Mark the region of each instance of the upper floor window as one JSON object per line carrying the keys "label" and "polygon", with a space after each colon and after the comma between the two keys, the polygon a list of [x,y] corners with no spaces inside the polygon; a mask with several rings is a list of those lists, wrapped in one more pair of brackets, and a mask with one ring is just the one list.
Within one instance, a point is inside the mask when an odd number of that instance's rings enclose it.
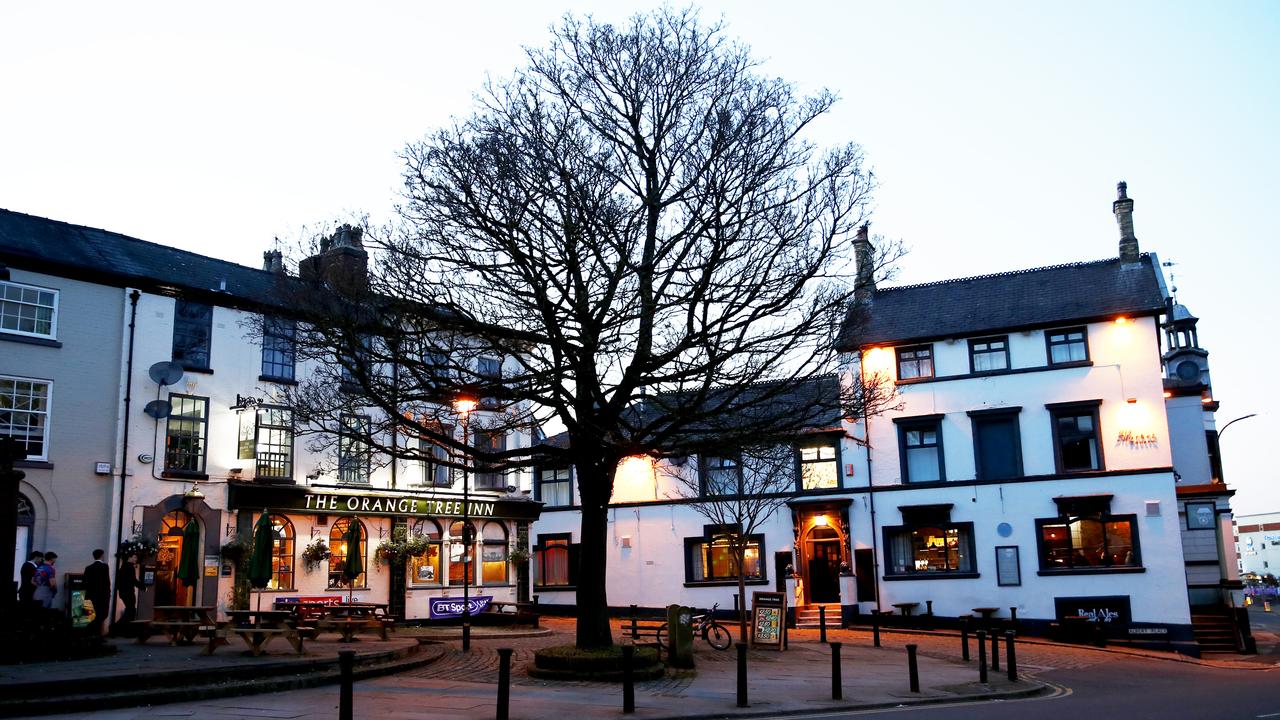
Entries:
{"label": "upper floor window", "polygon": [[839,474],[838,469],[839,457],[837,441],[831,440],[817,445],[803,445],[798,448],[801,486],[802,490],[830,489],[839,487]]}
{"label": "upper floor window", "polygon": [[980,479],[1003,479],[1021,477],[1023,472],[1019,425],[1020,406],[969,412],[973,426],[976,472],[976,477]]}
{"label": "upper floor window", "polygon": [[[420,449],[423,459],[423,477],[422,484],[437,487],[448,487],[452,485],[451,468],[446,464],[449,458],[449,448],[424,436],[420,440]],[[442,435],[452,436],[453,426],[440,424],[438,428]]]}
{"label": "upper floor window", "polygon": [[1049,406],[1052,421],[1056,466],[1060,474],[1104,469],[1098,410],[1101,400],[1082,403],[1070,403]]}
{"label": "upper floor window", "polygon": [[1050,365],[1084,361],[1089,360],[1087,337],[1087,330],[1084,326],[1049,331],[1045,332],[1048,360]]}
{"label": "upper floor window", "polygon": [[0,376],[0,437],[13,438],[26,453],[29,460],[47,460],[51,382],[41,380]]}
{"label": "upper floor window", "polygon": [[914,346],[898,348],[896,352],[897,358],[897,380],[934,377],[934,369],[931,345]]}
{"label": "upper floor window", "polygon": [[903,482],[921,482],[946,480],[940,415],[926,417],[902,418],[894,420],[898,427],[901,472]]}
{"label": "upper floor window", "polygon": [[372,454],[369,444],[365,439],[370,427],[370,418],[362,415],[343,414],[340,419],[340,427],[338,461],[339,481],[343,483],[368,484],[370,480]]}
{"label": "upper floor window", "polygon": [[209,398],[170,393],[171,411],[166,421],[165,452],[165,472],[184,474],[203,474],[205,470]]}
{"label": "upper floor window", "polygon": [[0,331],[36,337],[52,339],[56,338],[59,291],[0,280]]}
{"label": "upper floor window", "polygon": [[1007,336],[969,340],[970,368],[971,372],[981,372],[1008,369],[1010,365],[1010,359]]}
{"label": "upper floor window", "polygon": [[290,320],[272,317],[264,317],[263,326],[261,373],[264,379],[295,380],[296,349],[296,323]]}
{"label": "upper floor window", "polygon": [[703,494],[708,496],[719,495],[735,495],[741,493],[742,483],[742,471],[740,463],[736,457],[716,456],[707,455],[701,457],[700,467],[702,475]]}
{"label": "upper floor window", "polygon": [[571,468],[567,467],[562,468],[551,468],[540,470],[539,477],[537,498],[549,507],[562,506],[572,506]]}
{"label": "upper floor window", "polygon": [[185,370],[210,370],[210,349],[213,309],[211,305],[179,299],[176,303],[172,355],[173,360],[179,362]]}
{"label": "upper floor window", "polygon": [[372,375],[370,354],[372,347],[372,337],[365,335],[360,335],[353,344],[351,352],[341,352],[338,357],[340,381],[343,385],[355,387],[362,384],[362,378]]}
{"label": "upper floor window", "polygon": [[[479,489],[504,489],[506,485],[504,472],[495,469],[492,461],[478,459],[475,463],[474,488]],[[482,452],[500,452],[506,449],[506,434],[500,430],[473,430],[473,447]]]}
{"label": "upper floor window", "polygon": [[242,459],[255,459],[255,476],[259,479],[292,480],[292,468],[294,432],[292,411],[289,407],[262,405],[241,411],[237,458]]}

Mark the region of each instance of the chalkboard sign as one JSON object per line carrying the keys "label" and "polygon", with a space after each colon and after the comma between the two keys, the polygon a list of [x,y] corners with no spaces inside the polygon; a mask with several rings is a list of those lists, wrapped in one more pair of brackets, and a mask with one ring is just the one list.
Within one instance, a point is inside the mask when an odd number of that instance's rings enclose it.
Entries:
{"label": "chalkboard sign", "polygon": [[752,610],[753,626],[752,643],[753,647],[771,648],[781,650],[786,648],[786,593],[772,592],[754,592],[752,598]]}
{"label": "chalkboard sign", "polygon": [[1019,546],[998,546],[995,548],[996,556],[997,586],[1021,586],[1019,551]]}

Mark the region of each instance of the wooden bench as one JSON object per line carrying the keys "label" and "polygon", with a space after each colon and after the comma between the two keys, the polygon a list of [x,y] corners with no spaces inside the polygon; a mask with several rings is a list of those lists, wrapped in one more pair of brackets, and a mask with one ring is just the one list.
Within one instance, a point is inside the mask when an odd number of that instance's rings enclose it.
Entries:
{"label": "wooden bench", "polygon": [[149,623],[152,630],[159,630],[169,638],[171,646],[192,643],[199,632],[204,623],[197,621],[154,620]]}
{"label": "wooden bench", "polygon": [[245,627],[236,627],[229,631],[241,637],[254,656],[260,656],[265,652],[267,644],[276,637],[283,637],[291,644],[297,654],[301,655],[304,651],[303,639],[295,629],[287,628]]}
{"label": "wooden bench", "polygon": [[652,646],[656,648],[660,662],[667,649],[667,623],[663,621],[642,621],[632,617],[627,625],[624,625],[624,631],[631,639],[633,645],[642,646]]}
{"label": "wooden bench", "polygon": [[394,620],[376,618],[327,618],[316,624],[319,631],[329,630],[338,632],[344,643],[353,641],[355,634],[362,630],[370,630],[376,632],[382,641],[388,640],[388,627],[394,627]]}
{"label": "wooden bench", "polygon": [[528,603],[501,601],[491,601],[484,612],[504,616],[511,616],[513,623],[521,625],[531,625],[538,628],[540,620],[540,615],[532,610],[538,606],[532,603]]}

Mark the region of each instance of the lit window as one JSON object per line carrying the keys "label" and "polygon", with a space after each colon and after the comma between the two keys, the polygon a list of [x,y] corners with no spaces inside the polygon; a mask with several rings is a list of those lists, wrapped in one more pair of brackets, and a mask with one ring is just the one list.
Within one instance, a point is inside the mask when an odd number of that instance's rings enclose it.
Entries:
{"label": "lit window", "polygon": [[934,377],[934,371],[931,345],[923,345],[920,346],[897,348],[897,376],[899,380]]}
{"label": "lit window", "polygon": [[474,549],[475,529],[473,525],[457,521],[451,524],[449,530],[449,548],[448,552],[449,566],[448,573],[450,586],[461,586],[465,584],[475,584],[474,557]]}
{"label": "lit window", "polygon": [[803,446],[799,448],[799,454],[801,477],[801,490],[829,489],[839,487],[838,459],[837,445],[833,442],[829,444],[810,446]]}
{"label": "lit window", "polygon": [[884,528],[884,534],[887,551],[886,577],[919,575],[942,576],[976,573],[973,558],[973,522],[951,522],[948,518],[949,512],[944,510],[909,511],[903,508],[904,525]]}
{"label": "lit window", "polygon": [[46,460],[48,447],[48,425],[50,404],[51,382],[39,380],[0,376],[0,437],[14,438],[29,460]]}
{"label": "lit window", "polygon": [[556,588],[570,588],[576,585],[576,564],[578,545],[571,542],[571,534],[555,534],[539,535],[537,544],[534,549],[534,575],[533,582],[535,587]]}
{"label": "lit window", "polygon": [[4,281],[0,281],[0,331],[22,335],[51,339],[56,338],[59,291]]}
{"label": "lit window", "polygon": [[486,522],[483,529],[483,540],[481,548],[482,581],[484,585],[495,585],[507,583],[508,553],[508,543],[506,529],[502,524],[495,522]]}
{"label": "lit window", "polygon": [[420,519],[413,524],[412,533],[425,537],[428,541],[427,549],[423,556],[409,557],[409,580],[411,585],[439,585],[441,581],[441,533],[439,525],[432,519]]}
{"label": "lit window", "polygon": [[[686,538],[686,583],[736,581],[738,577],[738,567],[733,547],[739,537],[736,532],[720,532],[709,526],[703,536]],[[750,535],[743,550],[743,575],[747,582],[764,580],[762,557],[764,545],[764,535]]]}
{"label": "lit window", "polygon": [[283,516],[270,514],[269,519],[272,525],[273,539],[272,562],[272,577],[268,585],[268,589],[277,590],[288,590],[294,588],[294,546],[295,538],[293,524]]}
{"label": "lit window", "polygon": [[1037,520],[1041,570],[1047,571],[1060,570],[1065,571],[1115,567],[1141,567],[1138,550],[1136,516],[1132,515],[1113,516],[1102,513]]}
{"label": "lit window", "polygon": [[[356,524],[358,535],[360,539],[359,546],[365,561],[361,566],[367,568],[368,536],[365,526],[359,520],[349,517],[343,517],[336,521],[331,528],[329,542],[330,557],[329,562],[329,589],[348,588],[347,582],[343,576],[343,567],[348,553],[347,534],[352,522]],[[349,586],[353,588],[360,589],[366,588],[367,572],[361,572]]]}

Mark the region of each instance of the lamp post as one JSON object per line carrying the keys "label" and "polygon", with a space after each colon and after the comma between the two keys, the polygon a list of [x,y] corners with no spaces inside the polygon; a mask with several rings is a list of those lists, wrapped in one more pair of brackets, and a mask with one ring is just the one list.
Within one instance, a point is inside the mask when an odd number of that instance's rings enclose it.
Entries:
{"label": "lamp post", "polygon": [[1253,413],[1235,418],[1225,424],[1217,433],[1219,440],[1220,440],[1223,433],[1234,423],[1251,418],[1256,417],[1257,413]]}
{"label": "lamp post", "polygon": [[[469,514],[469,472],[466,453],[464,449],[463,464],[463,513],[462,528],[463,550],[462,558],[464,571],[463,580],[464,606],[462,616],[462,648],[464,652],[470,650],[470,631],[469,576],[472,571],[471,553],[474,540],[471,530]],[[469,428],[469,414],[477,407],[477,402],[469,398],[461,397],[454,401],[454,409],[461,417],[464,447],[469,448],[468,432]]]}

